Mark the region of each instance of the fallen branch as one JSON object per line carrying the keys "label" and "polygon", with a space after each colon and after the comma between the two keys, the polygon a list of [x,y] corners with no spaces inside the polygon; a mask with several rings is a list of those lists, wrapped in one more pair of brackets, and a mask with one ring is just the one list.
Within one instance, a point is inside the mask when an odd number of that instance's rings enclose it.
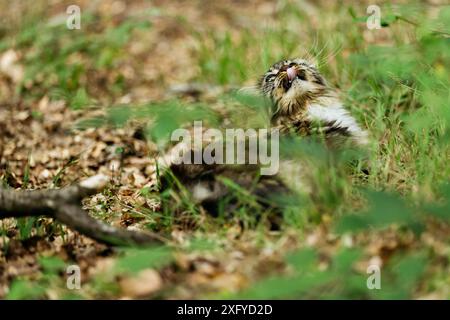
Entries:
{"label": "fallen branch", "polygon": [[103,243],[114,245],[141,245],[161,243],[166,240],[159,235],[147,232],[137,232],[113,227],[107,224],[95,219],[82,209],[80,203],[83,198],[101,191],[105,186],[108,180],[106,176],[101,175],[97,175],[81,182],[79,184],[60,189],[44,190],[21,190],[17,191],[13,190],[0,189],[0,219],[11,217],[39,216],[43,215],[52,217],[70,228],[79,232],[84,235]]}

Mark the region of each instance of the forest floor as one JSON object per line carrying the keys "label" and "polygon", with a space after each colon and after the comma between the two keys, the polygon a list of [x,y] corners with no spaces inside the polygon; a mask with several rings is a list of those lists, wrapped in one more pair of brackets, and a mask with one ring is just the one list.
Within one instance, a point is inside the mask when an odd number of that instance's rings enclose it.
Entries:
{"label": "forest floor", "polygon": [[[0,181],[4,187],[16,189],[39,189],[63,187],[99,173],[112,177],[105,191],[84,200],[84,207],[94,216],[115,226],[136,230],[147,228],[167,235],[170,240],[165,246],[146,248],[112,248],[95,242],[47,218],[3,219],[0,223],[0,298],[86,299],[99,298],[254,298],[450,298],[450,229],[448,223],[433,216],[404,223],[394,214],[384,221],[373,220],[375,227],[353,232],[351,222],[340,218],[364,208],[361,187],[376,191],[368,201],[379,199],[377,210],[389,213],[401,210],[416,213],[423,209],[410,209],[409,205],[443,200],[438,186],[445,184],[450,172],[445,160],[450,158],[450,148],[432,135],[426,137],[408,134],[401,115],[417,111],[422,105],[413,83],[400,81],[396,73],[385,83],[373,84],[364,72],[359,73],[347,66],[360,61],[352,57],[368,52],[375,45],[397,47],[422,44],[415,36],[417,27],[400,21],[380,30],[368,30],[365,23],[352,19],[352,12],[365,18],[367,5],[348,2],[338,5],[331,1],[76,1],[36,1],[26,6],[21,2],[0,3],[0,125],[3,136],[0,140]],[[201,208],[191,209],[182,202],[173,208],[164,208],[152,178],[155,160],[163,146],[146,127],[150,116],[130,116],[130,112],[171,104],[207,107],[214,111],[223,123],[230,122],[239,127],[253,126],[262,116],[232,99],[232,89],[254,85],[270,64],[287,56],[301,56],[306,54],[317,56],[330,83],[342,91],[351,111],[369,131],[376,147],[370,157],[373,169],[369,178],[337,168],[322,168],[319,192],[300,209],[291,208],[279,230],[269,230],[264,223],[251,220],[256,213],[247,207],[231,218],[211,216]],[[81,30],[66,29],[66,7],[75,3],[81,7]],[[378,265],[382,271],[382,290],[369,290],[366,285],[368,265]],[[69,265],[79,265],[82,277],[80,290],[69,290],[66,285]],[[436,17],[443,6],[434,0],[423,12],[429,17]],[[428,62],[438,75],[448,63],[444,56]],[[373,74],[384,72],[371,65]],[[338,224],[351,231],[339,232]],[[423,140],[415,149],[410,144]]]}

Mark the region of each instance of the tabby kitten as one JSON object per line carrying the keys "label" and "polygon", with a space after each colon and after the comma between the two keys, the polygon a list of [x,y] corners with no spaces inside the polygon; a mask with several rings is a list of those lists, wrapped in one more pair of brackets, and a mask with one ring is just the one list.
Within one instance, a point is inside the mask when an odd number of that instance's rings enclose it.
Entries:
{"label": "tabby kitten", "polygon": [[[348,141],[350,145],[364,145],[367,141],[367,134],[343,106],[334,90],[328,85],[323,77],[312,63],[302,59],[293,59],[276,62],[261,78],[258,86],[261,94],[270,99],[272,106],[272,127],[279,129],[281,133],[305,136],[320,136],[324,137],[326,144],[332,148],[343,147]],[[271,195],[279,193],[287,193],[294,189],[306,192],[310,191],[306,177],[311,170],[298,161],[280,160],[280,174],[273,176],[264,176],[258,177],[259,170],[257,165],[240,165],[174,164],[172,160],[174,156],[178,155],[180,149],[190,149],[192,154],[200,152],[180,143],[172,148],[158,163],[164,168],[168,168],[190,193],[195,201],[212,211],[219,201],[230,194],[230,190],[219,180],[218,176],[228,178],[246,190],[250,190],[255,195],[261,199],[266,199]],[[257,184],[254,179],[259,179]]]}
{"label": "tabby kitten", "polygon": [[293,132],[305,136],[317,134],[323,135],[327,143],[332,146],[339,146],[342,142],[349,141],[358,145],[367,144],[367,133],[359,127],[356,121],[348,112],[337,97],[337,93],[329,86],[314,64],[302,59],[293,59],[291,60],[284,60],[274,64],[264,75],[261,79],[259,85],[261,92],[272,101],[272,125],[282,132]]}

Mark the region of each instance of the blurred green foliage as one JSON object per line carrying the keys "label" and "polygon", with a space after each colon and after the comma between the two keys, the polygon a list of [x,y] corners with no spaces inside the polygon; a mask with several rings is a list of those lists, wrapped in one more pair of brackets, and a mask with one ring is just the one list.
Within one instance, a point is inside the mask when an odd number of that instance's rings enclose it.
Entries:
{"label": "blurred green foliage", "polygon": [[144,269],[153,268],[157,268],[163,266],[168,263],[173,259],[171,250],[167,247],[163,246],[163,247],[148,248],[142,249],[128,249],[124,250],[124,255],[116,261],[115,267],[117,273],[136,273]]}
{"label": "blurred green foliage", "polygon": [[382,268],[381,277],[381,287],[377,289],[368,289],[367,280],[371,273],[360,273],[355,268],[355,262],[361,258],[362,252],[358,249],[345,249],[334,254],[332,259],[325,268],[318,268],[320,258],[314,249],[303,249],[287,255],[286,260],[290,269],[289,275],[281,276],[274,276],[264,279],[254,286],[235,295],[224,295],[223,298],[246,299],[367,299],[408,299],[423,275],[426,264],[426,258],[421,254],[416,254],[396,257],[392,263]]}
{"label": "blurred green foliage", "polygon": [[[53,21],[41,20],[24,21],[23,25],[14,36],[4,38],[0,43],[0,47],[11,47],[26,51],[23,61],[25,66],[25,74],[23,82],[17,89],[21,96],[40,97],[47,93],[54,97],[66,100],[72,108],[78,109],[93,103],[95,94],[90,87],[88,75],[105,73],[118,66],[120,61],[126,53],[125,46],[130,39],[134,30],[149,28],[151,23],[147,20],[133,18],[127,19],[116,25],[104,21],[100,22],[100,17],[88,12],[81,14],[83,28],[71,30],[66,27],[65,18]],[[106,80],[110,94],[124,89],[123,84],[123,75],[114,73],[114,78]],[[97,30],[98,26],[106,25],[105,29]]]}
{"label": "blurred green foliage", "polygon": [[46,292],[52,285],[56,285],[59,287],[63,286],[64,279],[59,279],[59,273],[65,272],[66,264],[63,260],[57,257],[39,257],[39,264],[42,270],[42,274],[34,281],[30,281],[30,279],[19,278],[14,281],[6,298],[11,300],[28,299],[37,299],[45,297]]}

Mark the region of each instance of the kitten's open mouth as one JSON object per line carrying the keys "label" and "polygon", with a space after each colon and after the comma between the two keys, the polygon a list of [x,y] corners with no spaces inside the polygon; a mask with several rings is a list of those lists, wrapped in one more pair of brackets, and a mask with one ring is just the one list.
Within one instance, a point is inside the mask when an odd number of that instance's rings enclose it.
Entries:
{"label": "kitten's open mouth", "polygon": [[283,87],[286,90],[284,91],[288,91],[291,88],[293,80],[288,80],[290,79],[285,78],[282,83]]}
{"label": "kitten's open mouth", "polygon": [[288,67],[290,68],[286,69],[286,73],[287,77],[283,79],[283,86],[286,91],[289,90],[292,85],[293,81],[297,78],[298,73],[297,69],[293,67]]}

